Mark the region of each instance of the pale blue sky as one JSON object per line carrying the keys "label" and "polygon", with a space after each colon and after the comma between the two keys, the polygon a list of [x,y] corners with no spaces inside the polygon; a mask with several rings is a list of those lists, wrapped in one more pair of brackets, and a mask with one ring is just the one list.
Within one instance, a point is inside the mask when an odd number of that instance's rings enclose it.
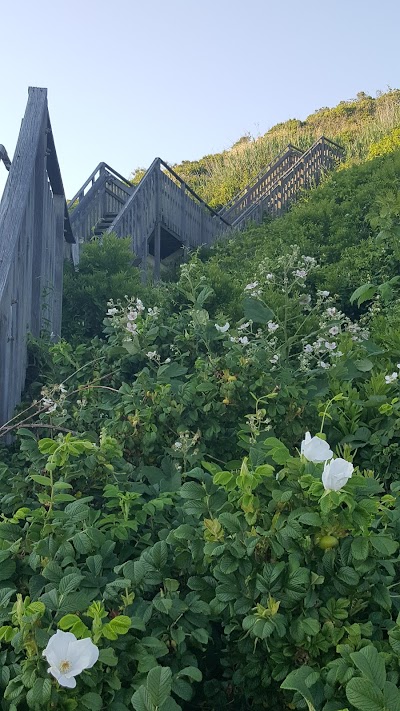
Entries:
{"label": "pale blue sky", "polygon": [[[226,149],[246,132],[259,136],[280,120],[305,117],[322,106],[332,106],[363,91],[374,96],[377,90],[400,87],[400,55],[399,48],[400,0],[285,0],[281,2],[266,0],[117,0],[22,0],[0,2],[1,35],[0,44],[0,143],[4,143],[12,158],[29,86],[47,87],[52,124],[67,196],[71,197],[102,159],[127,176],[137,166],[148,167],[156,155],[174,163]],[[0,191],[5,179],[4,165],[0,165]]]}

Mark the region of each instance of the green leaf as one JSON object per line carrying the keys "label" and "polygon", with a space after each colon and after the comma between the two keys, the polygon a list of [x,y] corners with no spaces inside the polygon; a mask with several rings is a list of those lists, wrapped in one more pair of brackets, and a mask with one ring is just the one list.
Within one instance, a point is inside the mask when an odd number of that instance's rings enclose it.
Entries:
{"label": "green leaf", "polygon": [[241,529],[240,513],[233,514],[225,512],[219,515],[218,519],[223,528],[230,533],[240,533]]}
{"label": "green leaf", "polygon": [[117,635],[122,635],[126,634],[129,630],[131,626],[131,621],[129,617],[125,615],[118,615],[112,619],[108,624]]}
{"label": "green leaf", "polygon": [[372,535],[369,540],[377,552],[385,556],[391,556],[397,551],[398,547],[398,542],[389,537],[380,535]]}
{"label": "green leaf", "polygon": [[356,300],[359,306],[364,302],[371,299],[375,295],[377,288],[374,284],[370,283],[365,283],[359,287],[354,291],[350,297],[350,303],[353,304]]}
{"label": "green leaf", "polygon": [[33,481],[41,485],[46,486],[51,486],[52,482],[51,478],[46,476],[40,475],[31,474],[30,477]]}
{"label": "green leaf", "polygon": [[351,554],[355,560],[364,561],[368,557],[369,547],[369,543],[367,538],[361,537],[357,537],[352,541],[351,548]]}
{"label": "green leaf", "polygon": [[75,591],[79,586],[80,582],[83,580],[83,576],[74,572],[63,577],[60,581],[58,587],[59,594],[64,596],[70,593]]}
{"label": "green leaf", "polygon": [[400,692],[398,688],[394,683],[390,682],[386,682],[384,686],[383,691],[385,703],[385,708],[388,711],[400,711]]}
{"label": "green leaf", "polygon": [[358,585],[360,580],[359,576],[354,569],[348,566],[345,566],[339,570],[337,574],[337,578],[342,582],[349,586],[354,587]]}
{"label": "green leaf", "polygon": [[255,298],[250,297],[246,297],[243,301],[243,305],[244,315],[246,320],[251,320],[256,323],[266,324],[267,323],[274,318],[274,313],[269,307],[265,306],[262,302]]}
{"label": "green leaf", "polygon": [[109,647],[100,649],[99,657],[99,661],[104,664],[108,666],[113,667],[118,664],[118,659],[115,652],[113,648]]}
{"label": "green leaf", "polygon": [[66,614],[59,620],[58,625],[59,628],[64,631],[70,631],[79,639],[86,637],[90,635],[89,629],[80,618],[77,614]]}
{"label": "green leaf", "polygon": [[179,491],[180,496],[185,499],[195,500],[199,500],[203,499],[205,495],[205,491],[203,487],[199,484],[190,480],[189,482],[185,482],[182,486]]}
{"label": "green leaf", "polygon": [[195,681],[200,682],[202,679],[202,672],[196,667],[192,666],[188,666],[179,671],[177,675],[178,677],[182,676],[186,676],[192,680]]}
{"label": "green leaf", "polygon": [[366,679],[357,677],[350,680],[346,687],[346,694],[348,701],[360,711],[385,711],[385,701],[382,691],[370,681]]}
{"label": "green leaf", "polygon": [[151,557],[154,567],[158,570],[162,569],[166,565],[168,558],[168,547],[165,541],[159,541],[155,543],[151,550]]}
{"label": "green leaf", "polygon": [[143,685],[132,695],[131,702],[135,710],[136,711],[156,711],[154,706],[151,701],[148,691]]}
{"label": "green leaf", "polygon": [[274,437],[270,437],[265,440],[264,445],[266,446],[268,453],[277,464],[285,464],[290,457],[290,453],[288,449],[281,441]]}
{"label": "green leaf", "polygon": [[313,636],[317,635],[320,629],[320,623],[315,619],[309,617],[301,620],[301,627],[307,636]]}
{"label": "green leaf", "polygon": [[373,367],[373,363],[370,359],[366,358],[364,358],[355,361],[356,368],[361,372],[369,372]]}
{"label": "green leaf", "polygon": [[182,708],[172,697],[168,697],[165,702],[164,702],[160,708],[160,711],[182,711]]}
{"label": "green leaf", "polygon": [[102,699],[100,695],[94,692],[89,692],[80,697],[80,703],[82,703],[84,707],[89,709],[92,711],[101,711],[103,708],[103,704]]}
{"label": "green leaf", "polygon": [[307,704],[309,711],[315,711],[316,703],[310,688],[317,681],[319,677],[310,666],[305,665],[289,673],[289,674],[281,685],[282,689],[297,691],[303,697]]}
{"label": "green leaf", "polygon": [[44,679],[40,678],[35,681],[33,686],[27,693],[27,701],[31,708],[36,707],[43,708],[50,701],[52,685],[49,678]]}
{"label": "green leaf", "polygon": [[157,372],[157,380],[162,383],[167,383],[172,378],[176,378],[186,374],[188,371],[187,367],[182,366],[177,363],[173,362],[174,363],[165,364],[160,366]]}
{"label": "green leaf", "polygon": [[350,654],[351,659],[364,676],[380,689],[382,689],[386,679],[386,674],[384,661],[376,649],[373,645],[369,645],[362,648],[360,651]]}
{"label": "green leaf", "polygon": [[172,673],[170,668],[157,666],[149,671],[146,682],[146,686],[151,701],[156,708],[162,705],[170,694],[172,686]]}

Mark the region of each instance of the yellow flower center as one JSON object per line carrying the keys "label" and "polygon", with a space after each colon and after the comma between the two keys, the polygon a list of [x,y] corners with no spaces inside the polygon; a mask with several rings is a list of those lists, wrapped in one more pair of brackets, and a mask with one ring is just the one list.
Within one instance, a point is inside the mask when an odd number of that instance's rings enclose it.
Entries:
{"label": "yellow flower center", "polygon": [[64,674],[71,670],[71,665],[69,661],[67,660],[63,660],[59,665],[59,669],[62,674]]}

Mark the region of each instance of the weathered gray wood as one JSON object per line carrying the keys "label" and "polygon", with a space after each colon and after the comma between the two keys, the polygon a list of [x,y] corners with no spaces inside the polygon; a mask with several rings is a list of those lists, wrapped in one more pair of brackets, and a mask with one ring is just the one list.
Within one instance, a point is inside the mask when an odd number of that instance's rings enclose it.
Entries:
{"label": "weathered gray wood", "polygon": [[43,330],[60,334],[63,251],[64,237],[69,240],[73,239],[69,221],[65,219],[65,198],[48,113],[46,89],[31,88],[24,118],[22,122],[17,145],[0,205],[0,426],[8,420],[19,401],[25,382],[27,355],[26,341],[28,332],[38,337]]}
{"label": "weathered gray wood", "polygon": [[11,166],[11,162],[8,155],[6,150],[3,144],[0,144],[0,161],[3,161],[5,166],[7,170],[9,170]]}
{"label": "weathered gray wood", "polygon": [[[170,249],[183,247],[185,255],[191,249],[210,244],[223,235],[233,230],[242,229],[251,221],[261,222],[264,215],[279,216],[296,198],[301,192],[319,181],[323,173],[333,168],[343,156],[343,148],[322,136],[309,150],[303,153],[291,144],[261,173],[218,213],[200,198],[166,162],[156,158],[137,187],[128,187],[122,177],[105,164],[100,164],[72,200],[79,202],[71,214],[71,220],[82,241],[90,237],[93,229],[106,214],[117,214],[107,233],[115,232],[119,237],[131,236],[133,252],[140,258],[146,274],[150,237],[154,247],[154,277],[159,278],[161,259],[171,254]],[[175,238],[176,244],[170,239],[167,250],[163,248],[165,233]]]}

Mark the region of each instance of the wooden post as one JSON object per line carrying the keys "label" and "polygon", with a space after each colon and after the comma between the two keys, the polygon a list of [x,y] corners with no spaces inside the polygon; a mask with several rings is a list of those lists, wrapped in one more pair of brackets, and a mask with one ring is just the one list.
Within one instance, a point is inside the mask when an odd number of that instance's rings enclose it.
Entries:
{"label": "wooden post", "polygon": [[182,181],[181,188],[181,235],[183,250],[183,256],[185,262],[188,257],[188,238],[186,234],[186,184]]}
{"label": "wooden post", "polygon": [[45,119],[47,115],[43,114],[42,122],[35,160],[35,177],[33,189],[34,199],[34,209],[32,243],[32,285],[31,308],[31,332],[36,337],[40,336],[42,316],[41,308],[43,284],[42,279],[42,265],[44,233],[44,193],[46,174],[46,161],[47,139]]}
{"label": "wooden post", "polygon": [[62,299],[63,279],[63,262],[64,240],[64,210],[65,200],[64,195],[53,195],[53,201],[56,219],[55,230],[55,241],[56,239],[54,259],[55,257],[54,276],[54,299],[53,308],[52,331],[57,339],[61,336]]}
{"label": "wooden post", "polygon": [[161,219],[160,206],[160,175],[161,167],[159,162],[155,174],[155,220],[154,243],[154,281],[156,282],[160,280],[160,265],[161,259],[160,255],[161,249],[161,224],[160,217]]}

